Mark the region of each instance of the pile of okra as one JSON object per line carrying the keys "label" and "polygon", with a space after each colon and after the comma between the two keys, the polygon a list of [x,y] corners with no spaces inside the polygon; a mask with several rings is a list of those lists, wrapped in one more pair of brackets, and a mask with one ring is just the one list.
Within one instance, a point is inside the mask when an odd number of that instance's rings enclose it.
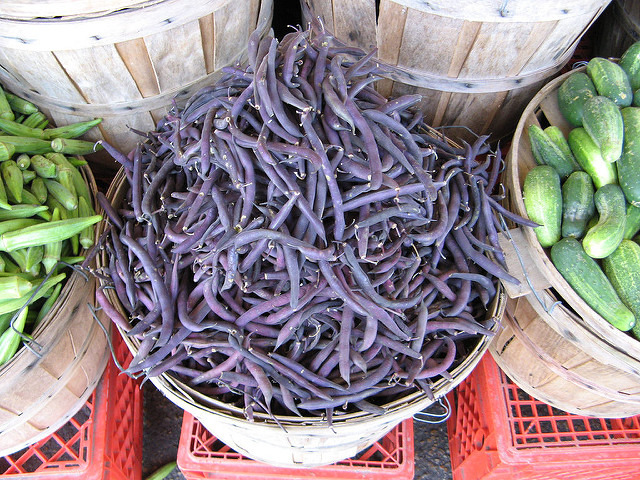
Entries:
{"label": "pile of okra", "polygon": [[80,168],[86,161],[77,156],[94,152],[94,142],[77,139],[99,123],[99,119],[54,128],[45,114],[34,104],[0,88],[0,366],[11,360],[23,343],[31,341],[31,333],[51,309],[59,297],[71,265],[84,259],[83,252],[94,244],[94,225],[102,219],[95,213],[90,191]]}

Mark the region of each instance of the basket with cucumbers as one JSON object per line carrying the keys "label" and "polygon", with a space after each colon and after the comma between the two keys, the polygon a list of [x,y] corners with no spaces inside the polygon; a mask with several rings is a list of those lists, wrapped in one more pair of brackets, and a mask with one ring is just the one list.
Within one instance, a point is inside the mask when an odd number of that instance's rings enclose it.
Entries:
{"label": "basket with cucumbers", "polygon": [[594,311],[617,329],[635,338],[640,339],[640,198],[640,41],[630,47],[618,61],[599,57],[592,58],[584,67],[569,73],[559,80],[554,93],[547,96],[554,114],[539,115],[545,122],[531,122],[522,132],[527,137],[535,164],[519,173],[525,177],[521,185],[523,206],[527,215],[541,226],[532,229],[539,244],[549,256],[553,265],[579,297]]}

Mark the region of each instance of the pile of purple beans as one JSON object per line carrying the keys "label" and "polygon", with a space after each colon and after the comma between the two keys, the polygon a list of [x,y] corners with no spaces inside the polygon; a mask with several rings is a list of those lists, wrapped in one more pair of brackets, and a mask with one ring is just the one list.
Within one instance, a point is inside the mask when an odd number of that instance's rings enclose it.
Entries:
{"label": "pile of purple beans", "polygon": [[501,215],[519,224],[531,224],[500,206],[504,192],[498,178],[503,165],[499,150],[492,154],[485,136],[460,148],[451,146],[424,124],[421,114],[411,109],[421,100],[416,94],[387,100],[373,88],[379,70],[373,54],[340,44],[325,31],[295,30],[282,39],[250,37],[247,64],[228,68],[219,82],[196,93],[183,108],[174,108],[128,156],[104,144],[126,173],[127,193],[124,202],[112,205],[102,194],[98,197],[110,221],[101,242],[109,262],[100,270],[104,287],[114,288],[126,316],[110,302],[103,289],[98,290],[98,301],[118,326],[139,341],[139,350],[127,371],[152,377],[166,372],[202,393],[242,408],[249,419],[255,412],[328,416],[344,411],[383,412],[384,402],[418,389],[433,397],[433,381],[446,376],[484,335],[492,335],[492,319],[486,316],[500,280],[516,281],[506,270],[498,239]]}

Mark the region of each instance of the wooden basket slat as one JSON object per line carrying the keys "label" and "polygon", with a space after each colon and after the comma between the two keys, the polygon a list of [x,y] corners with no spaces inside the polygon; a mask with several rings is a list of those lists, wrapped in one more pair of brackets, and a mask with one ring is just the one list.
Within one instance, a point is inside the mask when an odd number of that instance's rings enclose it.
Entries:
{"label": "wooden basket slat", "polygon": [[[18,83],[36,89],[40,94],[58,98],[66,98],[75,103],[82,104],[87,102],[71,81],[55,56],[52,52],[30,52],[29,61],[25,61],[24,52],[8,49],[0,49],[1,63],[3,68],[10,70],[10,76],[15,77]],[[40,82],[44,74],[48,77],[48,82]]]}
{"label": "wooden basket slat", "polygon": [[[451,60],[457,58],[458,43],[454,41],[446,43],[438,44],[438,48],[432,48],[442,37],[450,35],[452,39],[457,39],[462,42],[473,40],[468,37],[458,37],[458,33],[462,29],[464,21],[457,19],[442,19],[438,26],[438,31],[432,28],[435,19],[433,15],[410,9],[407,13],[397,64],[412,68],[421,69],[425,65],[429,65],[429,71],[437,75],[456,77],[458,72],[457,64]],[[423,42],[411,41],[416,38],[422,38]]]}
{"label": "wooden basket slat", "polygon": [[123,102],[141,99],[142,96],[122,59],[113,44],[91,48],[58,51],[54,54],[69,77],[67,81],[77,87],[80,93],[87,103],[102,103]]}
{"label": "wooden basket slat", "polygon": [[[406,8],[390,0],[380,0],[379,11],[379,18],[382,20],[378,22],[377,37],[378,56],[382,61],[391,65],[396,65],[398,62],[399,53],[405,25],[407,12]],[[387,79],[383,79],[378,82],[378,91],[389,98],[392,94],[393,82]]]}
{"label": "wooden basket slat", "polygon": [[118,54],[122,60],[131,77],[142,97],[149,97],[160,94],[160,86],[144,39],[139,38],[114,44]]}
{"label": "wooden basket slat", "polygon": [[196,20],[186,24],[178,26],[171,30],[171,36],[160,33],[145,36],[144,40],[153,66],[156,73],[160,93],[189,83],[193,80],[207,75],[200,31],[200,23]]}
{"label": "wooden basket slat", "polygon": [[207,74],[211,74],[214,70],[215,61],[214,56],[215,47],[214,46],[215,31],[214,14],[212,13],[202,17],[198,20],[199,24],[199,29],[201,33],[202,44],[205,66]]}
{"label": "wooden basket slat", "polygon": [[239,44],[245,48],[249,37],[254,28],[255,24],[254,20],[248,21],[249,15],[257,18],[256,2],[251,0],[234,0],[222,8],[214,12],[214,46],[215,50],[214,57],[214,70],[217,70],[232,63],[237,55]]}
{"label": "wooden basket slat", "polygon": [[333,0],[333,32],[340,38],[350,38],[351,44],[368,51],[372,50],[377,44],[375,0]]}

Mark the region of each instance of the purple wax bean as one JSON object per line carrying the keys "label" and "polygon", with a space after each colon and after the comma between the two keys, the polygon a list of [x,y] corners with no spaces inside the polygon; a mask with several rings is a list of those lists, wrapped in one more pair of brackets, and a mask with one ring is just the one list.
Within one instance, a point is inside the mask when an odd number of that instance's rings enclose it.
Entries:
{"label": "purple wax bean", "polygon": [[197,385],[205,382],[209,382],[215,380],[222,372],[227,371],[234,367],[242,357],[241,353],[237,352],[233,352],[227,359],[205,372],[194,378],[190,383],[193,385]]}
{"label": "purple wax bean", "polygon": [[339,354],[339,370],[342,378],[349,386],[350,382],[351,359],[350,361],[351,342],[351,332],[353,325],[354,317],[354,313],[348,306],[344,306],[342,310],[342,315],[340,328],[338,348]]}
{"label": "purple wax bean", "polygon": [[113,306],[104,293],[103,288],[96,288],[96,299],[98,303],[103,310],[106,314],[114,323],[118,327],[127,332],[131,330],[131,326],[128,320]]}
{"label": "purple wax bean", "polygon": [[159,346],[166,344],[169,340],[173,326],[173,318],[175,310],[165,284],[157,269],[154,261],[140,244],[129,236],[121,233],[119,238],[140,261],[153,286],[154,291],[162,309],[163,327],[159,341],[158,339]]}
{"label": "purple wax bean", "polygon": [[[439,375],[444,375],[447,373],[447,369],[452,365],[455,359],[456,351],[455,343],[448,337],[442,338],[447,345],[447,353],[443,360],[433,366],[429,366],[416,375],[416,379],[421,379],[430,378]],[[429,361],[425,362],[429,365]]]}
{"label": "purple wax bean", "polygon": [[519,281],[505,270],[474,249],[462,231],[458,230],[453,230],[453,237],[466,257],[473,261],[477,265],[488,273],[497,277],[515,284],[519,284]]}

